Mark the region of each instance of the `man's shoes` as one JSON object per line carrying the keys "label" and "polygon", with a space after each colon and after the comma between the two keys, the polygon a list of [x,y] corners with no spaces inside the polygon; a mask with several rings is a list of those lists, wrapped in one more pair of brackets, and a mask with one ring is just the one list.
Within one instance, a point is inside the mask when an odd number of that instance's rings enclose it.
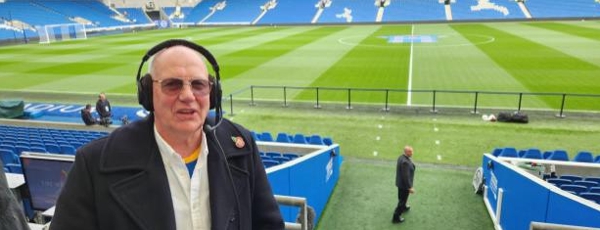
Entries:
{"label": "man's shoes", "polygon": [[410,205],[406,205],[404,212],[408,212],[410,209],[411,208]]}
{"label": "man's shoes", "polygon": [[405,220],[405,219],[401,217],[399,218],[394,218],[392,219],[392,223],[393,223],[395,224],[404,222]]}

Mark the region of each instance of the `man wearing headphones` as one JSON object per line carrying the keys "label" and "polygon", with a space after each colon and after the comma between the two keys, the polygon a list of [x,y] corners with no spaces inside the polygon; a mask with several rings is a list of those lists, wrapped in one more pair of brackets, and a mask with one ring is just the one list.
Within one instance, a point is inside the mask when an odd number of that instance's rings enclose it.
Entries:
{"label": "man wearing headphones", "polygon": [[[75,163],[59,196],[50,229],[103,229],[107,230],[158,229],[178,230],[207,229],[284,229],[284,224],[265,172],[257,147],[248,130],[221,117],[220,102],[219,70],[214,57],[200,46],[184,40],[170,40],[153,47],[144,57],[138,71],[138,95],[140,103],[151,113],[146,118],[115,130],[109,136],[91,142],[77,151]],[[150,56],[154,56],[150,62],[149,73],[142,77],[140,73],[144,63]],[[212,81],[202,57],[210,62],[217,78]],[[214,119],[208,116],[211,106],[217,111]]]}

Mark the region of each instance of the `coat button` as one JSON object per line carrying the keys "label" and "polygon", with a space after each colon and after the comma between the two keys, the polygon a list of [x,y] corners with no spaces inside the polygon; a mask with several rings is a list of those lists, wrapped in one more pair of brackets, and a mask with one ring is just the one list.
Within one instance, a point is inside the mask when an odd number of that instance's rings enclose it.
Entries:
{"label": "coat button", "polygon": [[231,223],[235,222],[235,217],[231,217],[229,221]]}

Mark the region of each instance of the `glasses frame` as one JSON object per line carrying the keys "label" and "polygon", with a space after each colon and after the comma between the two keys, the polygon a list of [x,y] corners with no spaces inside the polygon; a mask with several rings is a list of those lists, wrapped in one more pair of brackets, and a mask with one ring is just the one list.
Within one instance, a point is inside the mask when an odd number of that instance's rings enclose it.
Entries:
{"label": "glasses frame", "polygon": [[[209,80],[205,79],[195,79],[187,80],[176,78],[166,78],[164,79],[152,79],[152,83],[158,83],[162,86],[160,88],[162,93],[172,96],[179,95],[183,89],[184,85],[188,85],[194,96],[204,96],[209,95],[211,91],[213,86],[213,82]],[[201,82],[205,87],[201,89],[197,89],[194,87],[194,83],[198,83],[196,82]],[[170,83],[176,83],[176,88],[170,89],[168,88]]]}

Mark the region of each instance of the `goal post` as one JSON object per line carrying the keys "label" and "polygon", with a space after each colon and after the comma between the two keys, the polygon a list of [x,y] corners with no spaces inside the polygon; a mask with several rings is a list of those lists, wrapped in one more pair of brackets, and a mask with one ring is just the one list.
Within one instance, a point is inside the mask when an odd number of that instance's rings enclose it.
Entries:
{"label": "goal post", "polygon": [[39,42],[45,44],[54,42],[59,41],[63,41],[77,39],[87,39],[85,24],[73,23],[68,24],[57,24],[40,26],[36,26],[37,31],[39,36]]}

